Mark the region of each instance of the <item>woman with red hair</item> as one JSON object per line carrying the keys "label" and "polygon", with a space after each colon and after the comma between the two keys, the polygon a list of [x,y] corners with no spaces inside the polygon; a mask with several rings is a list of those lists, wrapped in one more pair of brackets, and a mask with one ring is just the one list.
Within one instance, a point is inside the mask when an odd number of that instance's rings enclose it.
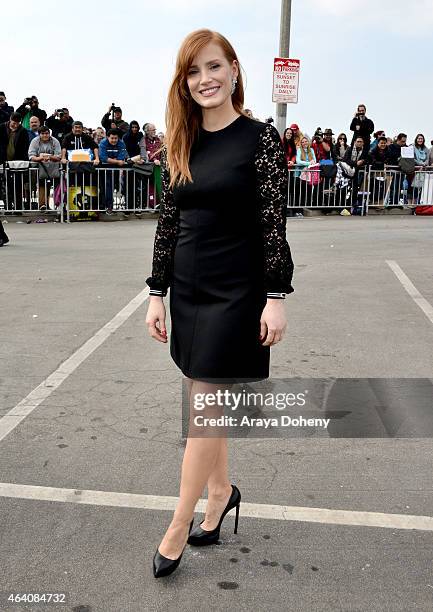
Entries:
{"label": "woman with red hair", "polygon": [[[168,94],[165,144],[161,155],[162,199],[153,252],[152,276],[146,279],[151,291],[146,321],[150,335],[160,342],[167,342],[166,315],[163,299],[169,286],[171,323],[170,354],[185,376],[190,403],[188,435],[182,467],[179,501],[172,520],[153,558],[154,577],[171,574],[178,566],[187,540],[191,545],[202,546],[217,542],[223,517],[236,507],[236,533],[241,495],[239,489],[229,481],[227,437],[211,426],[203,427],[194,422],[197,399],[204,400],[199,413],[202,418],[222,416],[222,407],[213,405],[210,399],[236,382],[264,380],[269,377],[270,347],[281,340],[287,326],[283,298],[292,291],[293,262],[286,238],[287,161],[278,132],[273,126],[250,119],[243,111],[244,93],[239,61],[229,41],[219,33],[204,29],[191,33],[184,41],[178,53],[175,74]],[[207,484],[208,502],[204,521],[191,532],[194,510]]]}

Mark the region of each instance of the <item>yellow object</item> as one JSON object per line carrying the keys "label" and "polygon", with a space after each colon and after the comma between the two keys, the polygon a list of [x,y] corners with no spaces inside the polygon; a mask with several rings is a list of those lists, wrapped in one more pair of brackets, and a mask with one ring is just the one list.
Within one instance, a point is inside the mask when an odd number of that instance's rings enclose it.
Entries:
{"label": "yellow object", "polygon": [[351,214],[347,209],[343,209],[340,213],[340,215],[345,216],[351,216]]}
{"label": "yellow object", "polygon": [[97,198],[98,192],[96,186],[84,186],[84,197],[82,193],[82,188],[81,184],[76,186],[70,186],[68,194],[68,205],[71,216],[76,216],[83,212],[87,212],[87,217],[97,217],[97,211],[91,211],[92,199],[97,208]]}
{"label": "yellow object", "polygon": [[83,161],[91,161],[89,152],[85,151],[77,151],[72,151],[70,161],[76,162]]}

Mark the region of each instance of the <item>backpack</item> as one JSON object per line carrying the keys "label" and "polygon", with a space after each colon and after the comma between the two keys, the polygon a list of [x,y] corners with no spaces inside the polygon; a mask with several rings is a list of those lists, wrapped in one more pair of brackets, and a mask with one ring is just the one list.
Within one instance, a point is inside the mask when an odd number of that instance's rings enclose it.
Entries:
{"label": "backpack", "polygon": [[333,160],[328,159],[324,159],[319,161],[320,165],[321,174],[324,178],[328,178],[331,179],[335,177],[337,173],[337,168]]}

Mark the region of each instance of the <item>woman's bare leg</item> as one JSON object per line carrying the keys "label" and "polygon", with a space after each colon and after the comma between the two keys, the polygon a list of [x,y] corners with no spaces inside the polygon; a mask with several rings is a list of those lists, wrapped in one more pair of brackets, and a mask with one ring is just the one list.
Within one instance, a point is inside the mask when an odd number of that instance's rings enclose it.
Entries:
{"label": "woman's bare leg", "polygon": [[[179,501],[170,524],[159,547],[159,551],[163,556],[173,559],[177,558],[181,553],[188,537],[188,527],[193,516],[196,504],[200,498],[211,474],[215,469],[221,447],[221,438],[216,436],[224,434],[212,427],[208,428],[203,427],[195,428],[192,423],[192,419],[198,412],[192,408],[196,393],[214,393],[222,386],[200,381],[192,380],[190,386],[190,433],[187,440],[182,466]],[[223,408],[206,406],[198,413],[205,417],[217,417],[224,414]],[[220,469],[217,469],[217,481],[219,482],[221,473]],[[227,459],[223,452],[222,459],[225,466]],[[199,434],[205,437],[192,437]],[[210,482],[215,482],[215,478]]]}
{"label": "woman's bare leg", "polygon": [[[204,530],[213,530],[217,525],[223,511],[227,504],[232,492],[231,484],[229,479],[228,460],[228,444],[227,437],[219,437],[220,445],[214,468],[210,474],[207,482],[208,496],[205,518],[201,525]],[[185,382],[187,389],[187,394],[191,401],[192,380],[187,378]]]}

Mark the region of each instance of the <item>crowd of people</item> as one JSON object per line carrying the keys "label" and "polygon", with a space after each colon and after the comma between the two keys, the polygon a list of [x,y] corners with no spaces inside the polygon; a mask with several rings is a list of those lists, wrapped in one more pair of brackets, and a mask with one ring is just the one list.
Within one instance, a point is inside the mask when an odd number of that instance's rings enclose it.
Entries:
{"label": "crowd of people", "polygon": [[[17,109],[9,105],[4,92],[0,91],[0,164],[22,160],[39,163],[39,178],[38,201],[41,211],[47,207],[47,188],[53,187],[60,174],[60,163],[66,164],[76,151],[87,151],[92,165],[107,165],[121,167],[133,163],[135,168],[150,162],[152,167],[151,176],[147,183],[147,208],[158,208],[161,190],[160,156],[165,134],[157,131],[154,123],[148,122],[142,126],[135,120],[128,122],[123,118],[122,108],[112,103],[101,119],[101,125],[93,129],[74,119],[66,107],[55,109],[50,116],[40,107],[37,96],[27,97]],[[369,167],[376,171],[391,167],[400,168],[403,147],[407,147],[407,135],[401,132],[394,138],[385,135],[383,130],[375,130],[374,122],[367,116],[365,104],[359,104],[350,126],[351,138],[342,132],[335,138],[334,130],[317,128],[311,139],[295,122],[284,131],[282,142],[290,171],[291,185],[289,196],[302,208],[313,189],[320,182],[322,188],[350,188],[350,204],[356,203],[361,182],[361,171]],[[416,170],[433,166],[433,147],[429,149],[423,134],[418,134],[412,146],[413,154],[413,167],[401,168],[399,185],[404,175],[409,189],[417,189],[414,179]],[[106,211],[110,214],[113,204],[113,189],[120,189],[130,200],[136,187],[128,173],[119,186],[119,177],[106,176],[102,198]],[[13,184],[13,207],[18,210],[23,202],[23,188]],[[395,179],[392,196],[398,201],[400,190]],[[246,108],[244,112],[254,120],[252,111]],[[137,182],[143,192],[143,183]]]}
{"label": "crowd of people", "polygon": [[[351,142],[345,133],[340,133],[336,138],[332,128],[324,129],[318,128],[311,139],[294,123],[284,131],[282,139],[288,166],[293,172],[294,178],[306,182],[297,186],[293,180],[293,189],[297,188],[296,199],[301,205],[311,194],[309,188],[321,181],[322,188],[332,186],[341,190],[337,192],[339,206],[347,189],[350,185],[350,204],[355,209],[358,200],[359,189],[367,168],[371,168],[375,173],[376,182],[373,187],[372,201],[379,201],[388,183],[391,204],[400,204],[402,187],[408,192],[414,194],[414,200],[419,201],[424,179],[420,178],[420,171],[433,166],[433,146],[429,149],[424,135],[419,133],[411,146],[407,141],[407,134],[399,133],[395,138],[387,137],[383,130],[375,130],[374,122],[366,116],[366,106],[360,103],[349,127],[352,133]],[[392,168],[392,174],[385,179],[381,173]]]}
{"label": "crowd of people", "polygon": [[[73,158],[73,152],[86,151],[93,166],[105,165],[121,167],[132,163],[136,169],[150,162],[152,170],[149,181],[146,181],[146,192],[147,208],[158,208],[161,189],[160,168],[160,158],[164,137],[162,132],[157,133],[155,125],[150,122],[144,123],[141,129],[137,121],[126,122],[122,116],[122,109],[112,103],[101,119],[101,125],[94,129],[84,126],[83,122],[73,119],[68,108],[57,108],[49,117],[46,111],[40,108],[38,98],[34,96],[27,97],[16,110],[8,104],[4,92],[0,92],[0,164],[7,162],[13,167],[13,162],[22,161],[35,162],[39,164],[39,179],[38,192],[39,210],[47,209],[47,188],[54,187],[60,176],[60,163],[65,164]],[[128,195],[129,200],[133,197],[130,179],[125,179],[125,184],[118,185],[118,177],[107,174],[104,182],[102,203],[109,214],[112,210],[113,200],[113,189],[122,188],[122,192]],[[25,185],[16,180],[9,191],[15,211],[22,208]],[[134,186],[139,183],[140,189],[144,189],[144,181],[134,181]]]}

